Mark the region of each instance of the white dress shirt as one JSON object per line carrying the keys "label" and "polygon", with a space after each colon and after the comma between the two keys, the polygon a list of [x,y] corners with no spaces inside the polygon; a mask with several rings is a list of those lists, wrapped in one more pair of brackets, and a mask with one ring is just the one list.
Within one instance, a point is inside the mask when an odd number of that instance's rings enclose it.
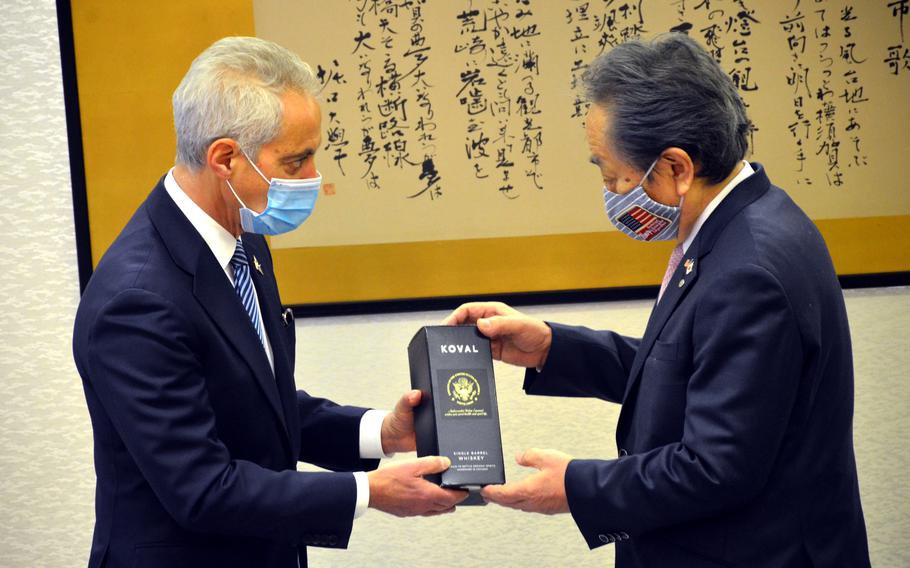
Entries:
{"label": "white dress shirt", "polygon": [[[182,190],[174,177],[172,168],[165,177],[164,186],[168,194],[203,239],[224,271],[233,288],[235,279],[233,268],[230,263],[236,247],[236,238],[203,210]],[[389,412],[380,410],[368,410],[361,419],[359,433],[359,450],[361,459],[379,459],[392,456],[383,452],[381,441],[381,428],[383,420]],[[369,503],[369,484],[366,472],[353,472],[357,489],[354,519],[360,516],[367,510]],[[274,361],[272,349],[263,323],[263,347],[274,375]],[[255,301],[262,312],[255,286],[253,286]]]}

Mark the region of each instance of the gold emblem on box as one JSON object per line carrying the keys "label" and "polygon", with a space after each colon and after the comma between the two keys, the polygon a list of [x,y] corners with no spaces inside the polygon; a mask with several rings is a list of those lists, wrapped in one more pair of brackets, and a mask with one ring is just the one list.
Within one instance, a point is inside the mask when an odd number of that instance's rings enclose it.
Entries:
{"label": "gold emblem on box", "polygon": [[468,406],[473,404],[477,401],[480,394],[480,387],[476,378],[465,372],[460,372],[453,375],[448,379],[447,386],[447,393],[452,401],[461,406]]}

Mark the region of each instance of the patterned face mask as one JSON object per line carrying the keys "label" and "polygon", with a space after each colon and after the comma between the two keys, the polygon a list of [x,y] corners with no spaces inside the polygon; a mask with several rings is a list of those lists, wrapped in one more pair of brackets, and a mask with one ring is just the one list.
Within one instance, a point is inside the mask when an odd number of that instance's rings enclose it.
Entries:
{"label": "patterned face mask", "polygon": [[682,203],[682,198],[679,206],[668,206],[655,201],[648,196],[643,187],[643,183],[656,165],[659,158],[652,163],[639,183],[633,190],[621,195],[611,192],[605,186],[603,192],[606,212],[612,224],[620,231],[632,238],[644,241],[674,240],[677,236]]}

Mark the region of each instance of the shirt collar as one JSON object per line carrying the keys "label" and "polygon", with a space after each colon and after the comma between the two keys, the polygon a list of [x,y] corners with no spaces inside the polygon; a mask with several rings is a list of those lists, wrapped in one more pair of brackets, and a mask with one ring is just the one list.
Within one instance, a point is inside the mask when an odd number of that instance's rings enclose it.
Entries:
{"label": "shirt collar", "polygon": [[226,271],[235,250],[237,239],[195,203],[180,187],[173,175],[174,168],[170,169],[164,180],[164,186],[167,192],[181,211],[200,235],[213,253],[220,266]]}
{"label": "shirt collar", "polygon": [[743,159],[743,167],[740,171],[711,201],[701,213],[693,226],[692,230],[683,243],[683,254],[689,248],[703,224],[724,199],[736,186],[754,173],[754,170],[748,162]]}

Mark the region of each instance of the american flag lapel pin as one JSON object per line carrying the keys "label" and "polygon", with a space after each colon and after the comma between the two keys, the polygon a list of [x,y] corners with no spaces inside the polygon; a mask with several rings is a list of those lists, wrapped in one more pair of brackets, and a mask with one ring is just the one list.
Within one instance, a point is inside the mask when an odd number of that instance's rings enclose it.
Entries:
{"label": "american flag lapel pin", "polygon": [[253,261],[255,270],[261,274],[262,275],[264,275],[261,264],[258,260],[254,254]]}
{"label": "american flag lapel pin", "polygon": [[694,268],[695,263],[694,259],[691,259],[691,258],[686,260],[684,264],[685,268],[685,274],[687,275],[691,273]]}

